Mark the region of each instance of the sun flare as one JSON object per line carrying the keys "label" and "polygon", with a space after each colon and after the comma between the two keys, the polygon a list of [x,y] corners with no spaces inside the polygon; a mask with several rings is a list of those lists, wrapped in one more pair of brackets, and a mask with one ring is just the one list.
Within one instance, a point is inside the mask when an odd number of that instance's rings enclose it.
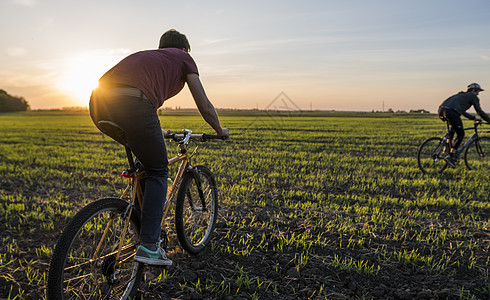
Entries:
{"label": "sun flare", "polygon": [[63,70],[57,81],[57,88],[64,93],[65,93],[79,106],[88,106],[89,98],[92,90],[97,87],[99,78],[109,69],[124,57],[124,56],[128,51],[122,50],[117,51],[111,51],[107,53],[86,53],[75,55],[67,59],[63,65]]}

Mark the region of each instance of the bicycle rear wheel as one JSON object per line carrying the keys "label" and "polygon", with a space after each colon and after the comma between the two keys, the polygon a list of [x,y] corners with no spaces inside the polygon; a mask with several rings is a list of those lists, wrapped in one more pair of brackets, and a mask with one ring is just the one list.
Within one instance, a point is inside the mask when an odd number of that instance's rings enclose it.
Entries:
{"label": "bicycle rear wheel", "polygon": [[447,143],[443,143],[442,138],[434,137],[425,141],[420,147],[417,155],[418,165],[421,171],[425,174],[431,175],[443,172],[446,169],[447,165],[446,161],[443,158],[449,154],[449,146]]}
{"label": "bicycle rear wheel", "polygon": [[210,170],[203,166],[194,167],[196,172],[190,171],[185,174],[179,189],[177,197],[175,219],[177,235],[181,245],[189,254],[197,254],[202,251],[209,242],[212,236],[217,218],[218,208],[218,193],[214,177]]}
{"label": "bicycle rear wheel", "polygon": [[490,167],[490,138],[486,137],[480,137],[472,141],[468,146],[465,151],[464,156],[465,164],[469,170],[475,170],[479,171],[484,170],[488,170]]}
{"label": "bicycle rear wheel", "polygon": [[[133,209],[119,258],[116,258],[119,245],[126,219],[124,215],[128,207],[128,203],[118,198],[104,198],[87,205],[79,212],[75,216],[65,229],[57,244],[51,260],[48,278],[48,299],[126,299],[134,295],[137,291],[138,286],[143,274],[144,265],[133,261],[133,257],[139,240],[140,215],[138,210]],[[97,249],[100,243],[100,249],[96,255]]]}

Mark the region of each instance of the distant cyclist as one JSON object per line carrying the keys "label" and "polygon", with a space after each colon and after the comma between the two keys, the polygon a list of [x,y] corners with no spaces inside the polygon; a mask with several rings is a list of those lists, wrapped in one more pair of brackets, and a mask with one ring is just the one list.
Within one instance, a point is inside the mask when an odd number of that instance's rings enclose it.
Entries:
{"label": "distant cyclist", "polygon": [[462,121],[460,116],[463,115],[469,119],[474,120],[479,120],[474,116],[466,112],[472,105],[480,117],[490,124],[490,117],[481,109],[480,102],[478,95],[480,91],[484,91],[478,83],[472,83],[466,88],[468,88],[466,92],[461,91],[457,94],[450,97],[443,102],[440,106],[438,112],[441,119],[448,122],[451,126],[451,133],[450,138],[452,139],[455,131],[457,136],[451,149],[449,154],[445,159],[450,166],[454,168],[456,160],[457,150],[463,139],[465,134]]}

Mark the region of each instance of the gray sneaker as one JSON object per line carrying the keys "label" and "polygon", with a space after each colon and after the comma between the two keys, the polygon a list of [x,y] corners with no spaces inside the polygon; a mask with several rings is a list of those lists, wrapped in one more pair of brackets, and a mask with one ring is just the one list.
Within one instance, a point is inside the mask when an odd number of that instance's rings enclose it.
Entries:
{"label": "gray sneaker", "polygon": [[444,159],[447,163],[448,164],[453,168],[456,168],[456,162],[454,158],[450,155],[446,156]]}
{"label": "gray sneaker", "polygon": [[135,261],[151,265],[168,266],[172,265],[172,261],[166,257],[165,252],[165,250],[158,246],[156,251],[152,251],[141,245],[139,245],[136,252],[134,259]]}

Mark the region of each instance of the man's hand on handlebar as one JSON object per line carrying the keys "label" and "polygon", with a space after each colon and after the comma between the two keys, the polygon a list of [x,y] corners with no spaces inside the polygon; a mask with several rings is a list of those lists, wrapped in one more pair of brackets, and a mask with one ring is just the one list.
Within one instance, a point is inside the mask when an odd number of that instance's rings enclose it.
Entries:
{"label": "man's hand on handlebar", "polygon": [[226,128],[222,128],[221,133],[217,132],[218,134],[219,135],[223,137],[225,138],[223,139],[225,139],[229,138],[230,134],[228,129]]}

